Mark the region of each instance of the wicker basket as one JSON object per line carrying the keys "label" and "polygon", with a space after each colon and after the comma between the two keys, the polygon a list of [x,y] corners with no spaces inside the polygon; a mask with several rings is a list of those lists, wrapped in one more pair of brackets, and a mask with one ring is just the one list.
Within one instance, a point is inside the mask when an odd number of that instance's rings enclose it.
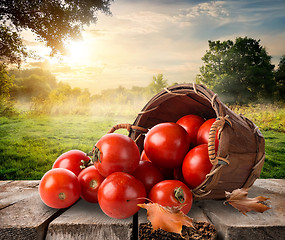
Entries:
{"label": "wicker basket", "polygon": [[[249,188],[260,175],[265,159],[265,145],[264,138],[256,125],[251,121],[242,115],[238,115],[224,105],[214,93],[203,85],[193,84],[179,84],[163,90],[152,98],[145,106],[139,114],[133,124],[129,126],[130,137],[135,140],[140,150],[143,151],[143,143],[145,134],[141,131],[140,127],[148,129],[159,123],[166,122],[175,122],[184,115],[195,114],[207,119],[213,118],[217,119],[212,128],[212,133],[209,138],[209,157],[213,166],[211,172],[207,176],[205,181],[199,186],[192,190],[193,194],[196,199],[220,199],[225,198],[225,191],[231,191],[238,188]],[[213,144],[216,131],[219,131],[219,145],[217,153]]]}

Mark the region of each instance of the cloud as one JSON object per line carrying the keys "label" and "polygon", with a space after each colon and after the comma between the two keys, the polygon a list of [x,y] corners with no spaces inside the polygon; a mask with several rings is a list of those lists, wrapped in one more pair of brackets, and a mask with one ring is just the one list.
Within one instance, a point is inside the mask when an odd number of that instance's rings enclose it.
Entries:
{"label": "cloud", "polygon": [[200,3],[190,8],[184,9],[186,10],[181,10],[181,16],[190,19],[195,18],[201,16],[206,16],[214,18],[218,18],[218,19],[222,17],[229,16],[229,12],[227,10],[224,6],[224,2],[222,1],[214,1],[210,2],[206,2]]}

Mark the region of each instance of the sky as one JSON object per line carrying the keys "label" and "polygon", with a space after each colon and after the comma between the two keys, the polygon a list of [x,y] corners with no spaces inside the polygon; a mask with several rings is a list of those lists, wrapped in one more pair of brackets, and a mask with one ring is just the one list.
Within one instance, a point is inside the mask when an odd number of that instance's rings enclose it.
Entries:
{"label": "sky", "polygon": [[70,43],[68,47],[71,55],[61,58],[49,58],[49,49],[34,40],[34,36],[27,32],[24,37],[28,48],[36,51],[42,58],[27,62],[26,67],[42,66],[54,73],[59,81],[67,82],[73,87],[88,88],[91,93],[99,93],[105,89],[121,86],[129,88],[133,86],[147,86],[157,74],[162,73],[169,83],[194,82],[200,68],[203,64],[202,58],[208,48],[208,40],[214,41],[219,40],[234,40],[238,37],[248,37],[258,40],[272,58],[272,64],[278,65],[281,56],[285,54],[285,0],[234,0],[212,1],[184,0],[115,0],[111,5],[111,17],[99,12],[97,23],[86,27],[82,33],[83,37],[82,41]]}

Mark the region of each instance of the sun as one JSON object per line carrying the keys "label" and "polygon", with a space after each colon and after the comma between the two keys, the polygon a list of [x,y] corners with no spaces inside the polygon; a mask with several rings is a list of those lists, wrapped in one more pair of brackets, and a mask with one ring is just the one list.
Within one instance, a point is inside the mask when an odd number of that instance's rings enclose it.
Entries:
{"label": "sun", "polygon": [[72,65],[80,65],[84,64],[88,62],[88,58],[89,54],[88,48],[84,42],[82,41],[71,41],[67,46],[67,54],[65,58],[66,62],[67,62]]}

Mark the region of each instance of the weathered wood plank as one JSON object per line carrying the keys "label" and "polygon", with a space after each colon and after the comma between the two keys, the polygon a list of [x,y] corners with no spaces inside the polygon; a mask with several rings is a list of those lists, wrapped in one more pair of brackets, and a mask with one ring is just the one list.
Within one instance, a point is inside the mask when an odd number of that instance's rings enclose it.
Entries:
{"label": "weathered wood plank", "polygon": [[55,239],[59,240],[64,239],[64,240],[71,239],[78,239],[82,240],[87,239],[106,240],[104,239],[113,240],[126,240],[131,239],[132,233],[133,218],[131,217],[127,219],[114,219],[109,217],[103,213],[98,204],[92,204],[85,201],[81,199],[73,206],[61,215],[52,221],[49,226],[46,239]]}
{"label": "weathered wood plank", "polygon": [[258,179],[250,189],[249,192],[249,197],[253,197],[262,196],[271,198],[267,201],[272,209],[267,210],[263,213],[252,212],[248,212],[246,216],[241,213],[230,205],[224,205],[222,201],[207,200],[197,202],[207,215],[210,220],[215,226],[218,231],[219,239],[232,240],[238,240],[257,239],[261,240],[266,239],[283,240],[285,235],[285,206],[284,202],[285,198],[285,179]]}
{"label": "weathered wood plank", "polygon": [[11,180],[3,180],[5,181],[1,180],[0,182],[0,186],[6,184],[10,183],[11,182],[13,181]]}
{"label": "weathered wood plank", "polygon": [[29,195],[34,192],[37,188],[39,183],[39,181],[32,181],[27,180],[23,181],[1,181],[0,184],[0,209],[4,208],[15,203],[31,196]]}
{"label": "weathered wood plank", "polygon": [[0,200],[2,208],[0,211],[0,239],[6,240],[13,239],[44,239],[48,223],[64,210],[53,209],[46,206],[41,200],[38,191],[38,185],[39,181],[13,181],[6,184],[1,184],[0,189]]}
{"label": "weathered wood plank", "polygon": [[[50,208],[43,204],[38,193],[38,185],[39,181],[0,181],[0,239],[44,239],[47,232],[47,239],[130,239],[133,233],[133,217],[123,220],[119,220],[110,218],[103,213],[97,204],[91,204],[81,200],[73,206],[67,210],[58,210]],[[258,179],[249,192],[249,197],[255,197],[260,195],[271,198],[268,201],[272,209],[263,213],[249,212],[246,217],[229,205],[224,205],[222,201],[207,200],[195,201],[191,210],[188,215],[198,221],[209,221],[214,224],[219,233],[219,239],[229,239],[233,240],[252,239],[284,239],[285,233],[285,207],[284,203],[285,195],[285,180],[277,179]],[[139,223],[146,222],[146,210],[139,210]]]}

